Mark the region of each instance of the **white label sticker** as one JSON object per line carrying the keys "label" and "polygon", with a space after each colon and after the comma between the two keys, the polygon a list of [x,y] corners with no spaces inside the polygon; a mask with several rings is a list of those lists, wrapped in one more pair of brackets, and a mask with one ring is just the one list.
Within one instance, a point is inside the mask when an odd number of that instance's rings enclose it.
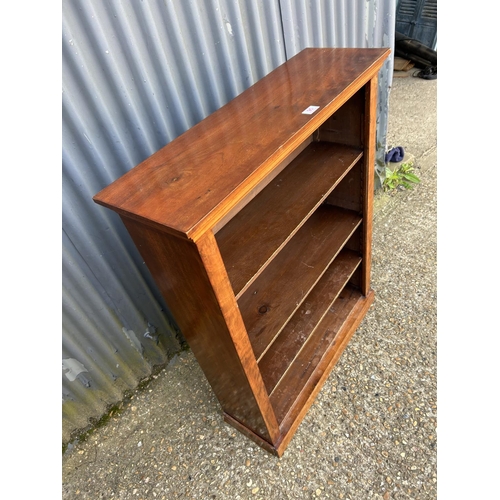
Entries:
{"label": "white label sticker", "polygon": [[309,115],[314,113],[320,106],[309,106],[309,107],[305,109],[302,113],[303,114],[307,114]]}

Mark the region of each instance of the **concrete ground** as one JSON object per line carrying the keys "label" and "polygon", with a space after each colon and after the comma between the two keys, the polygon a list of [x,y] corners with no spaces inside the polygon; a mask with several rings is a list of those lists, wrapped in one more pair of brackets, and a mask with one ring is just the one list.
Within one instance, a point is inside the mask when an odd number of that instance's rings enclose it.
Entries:
{"label": "concrete ground", "polygon": [[220,407],[190,350],[180,354],[148,385],[123,404],[106,424],[92,432],[85,441],[72,445],[62,458],[62,499],[259,499],[266,500],[327,498],[348,500],[432,499],[437,497],[436,439],[437,396],[436,363],[437,292],[436,201],[437,151],[436,110],[437,82],[410,77],[394,79],[390,97],[388,145],[401,146],[415,158],[416,172],[422,181],[414,189],[390,194],[377,193],[375,201],[372,286],[376,294],[375,301],[299,428],[281,460],[272,456],[223,422]]}

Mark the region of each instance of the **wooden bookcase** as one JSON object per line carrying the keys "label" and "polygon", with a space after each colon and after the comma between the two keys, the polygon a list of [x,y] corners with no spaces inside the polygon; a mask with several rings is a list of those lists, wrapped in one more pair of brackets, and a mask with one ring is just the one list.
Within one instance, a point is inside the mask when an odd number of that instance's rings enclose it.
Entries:
{"label": "wooden bookcase", "polygon": [[[119,213],[222,406],[225,420],[267,450],[281,456],[316,395],[374,299],[370,284],[372,217],[377,89],[377,74],[389,53],[389,49],[305,49],[97,194],[94,201]],[[319,107],[310,114],[303,113],[311,106]]]}

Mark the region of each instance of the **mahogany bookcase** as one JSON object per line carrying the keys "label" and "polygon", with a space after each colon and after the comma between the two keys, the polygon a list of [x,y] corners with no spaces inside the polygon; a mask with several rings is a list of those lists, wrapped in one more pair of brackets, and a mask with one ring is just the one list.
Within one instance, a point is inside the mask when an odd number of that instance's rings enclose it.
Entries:
{"label": "mahogany bookcase", "polygon": [[98,193],[93,201],[119,213],[220,403],[226,421],[268,451],[281,456],[300,423],[375,297],[370,284],[373,187],[374,183],[375,137],[378,71],[389,54],[389,49],[305,49]]}

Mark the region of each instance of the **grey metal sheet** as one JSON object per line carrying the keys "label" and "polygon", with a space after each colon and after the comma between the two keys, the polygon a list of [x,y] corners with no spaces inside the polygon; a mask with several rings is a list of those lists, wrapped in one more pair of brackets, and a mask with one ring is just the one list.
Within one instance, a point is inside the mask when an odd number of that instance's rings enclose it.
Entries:
{"label": "grey metal sheet", "polygon": [[64,0],[62,7],[62,18],[63,232],[63,441],[92,419],[99,418],[106,408],[120,400],[126,390],[132,389],[158,365],[164,364],[170,355],[181,348],[173,320],[139,254],[117,215],[93,203],[91,196],[261,78],[285,60],[278,3],[262,1],[174,1]]}

